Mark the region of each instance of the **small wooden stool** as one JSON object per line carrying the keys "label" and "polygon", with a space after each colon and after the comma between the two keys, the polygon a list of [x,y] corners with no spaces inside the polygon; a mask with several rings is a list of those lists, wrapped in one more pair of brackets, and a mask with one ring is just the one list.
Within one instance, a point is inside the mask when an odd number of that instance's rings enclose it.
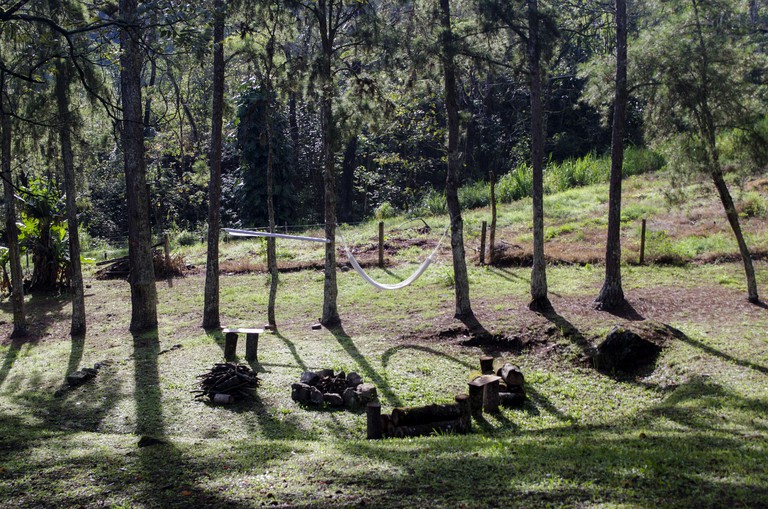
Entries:
{"label": "small wooden stool", "polygon": [[258,342],[259,334],[263,333],[265,329],[253,328],[226,328],[222,330],[225,334],[225,341],[224,356],[226,360],[231,360],[235,358],[238,338],[238,334],[246,334],[246,348],[245,359],[248,361],[257,361],[257,356]]}
{"label": "small wooden stool", "polygon": [[490,413],[497,412],[499,407],[499,383],[501,377],[494,375],[483,375],[469,382],[469,395],[472,414],[477,417],[482,413],[481,410]]}

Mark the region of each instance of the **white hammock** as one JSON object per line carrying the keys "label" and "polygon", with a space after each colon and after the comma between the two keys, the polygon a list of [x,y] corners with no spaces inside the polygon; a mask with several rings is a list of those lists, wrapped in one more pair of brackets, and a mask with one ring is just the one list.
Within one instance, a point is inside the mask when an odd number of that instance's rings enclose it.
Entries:
{"label": "white hammock", "polygon": [[448,230],[447,228],[434,250],[422,263],[410,277],[398,283],[392,284],[379,283],[372,278],[363,270],[347,245],[345,240],[341,232],[341,228],[337,225],[339,236],[342,242],[347,256],[350,263],[358,274],[367,282],[378,289],[387,290],[394,290],[406,287],[419,278],[436,259],[436,254]]}
{"label": "white hammock", "polygon": [[270,237],[294,240],[309,241],[325,243],[329,243],[329,239],[289,235],[257,231],[247,230],[243,230],[227,228],[223,228],[224,231],[233,236],[250,237]]}

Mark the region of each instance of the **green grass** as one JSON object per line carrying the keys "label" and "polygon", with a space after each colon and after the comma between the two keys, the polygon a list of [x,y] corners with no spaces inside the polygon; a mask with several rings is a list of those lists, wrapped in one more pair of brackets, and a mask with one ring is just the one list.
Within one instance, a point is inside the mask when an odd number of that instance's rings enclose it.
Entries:
{"label": "green grass", "polygon": [[[192,395],[198,375],[222,360],[223,336],[200,330],[204,277],[201,273],[158,283],[160,324],[157,333],[135,338],[128,333],[130,293],[126,282],[87,279],[88,335],[74,342],[68,338],[69,303],[64,296],[28,297],[27,308],[34,333],[32,340],[0,343],[0,502],[3,507],[428,507],[763,507],[768,494],[768,316],[764,309],[746,305],[743,269],[736,263],[626,266],[622,270],[624,292],[648,319],[666,322],[687,335],[665,349],[653,369],[631,378],[598,373],[581,362],[586,344],[593,345],[626,319],[591,310],[604,274],[601,266],[558,265],[547,267],[549,290],[557,315],[549,318],[527,311],[530,269],[469,266],[473,309],[491,333],[541,341],[533,350],[510,350],[502,344],[493,353],[521,366],[529,398],[524,406],[474,420],[471,435],[367,441],[365,413],[303,408],[290,400],[290,385],[304,370],[326,368],[357,372],[377,387],[385,413],[397,406],[449,402],[466,388],[467,378],[487,350],[463,345],[460,324],[454,320],[453,270],[448,250],[414,285],[396,292],[375,291],[352,271],[337,272],[343,329],[312,331],[322,307],[323,275],[317,270],[281,274],[277,306],[279,334],[262,334],[256,368],[262,381],[256,400],[227,407],[197,402]],[[605,186],[596,185],[546,197],[550,239],[574,242],[578,233],[604,227]],[[269,282],[265,273],[221,277],[221,319],[232,326],[263,325]],[[663,181],[626,181],[630,214],[650,215],[655,224],[678,224],[657,206]],[[424,235],[413,229],[423,225],[400,216],[387,220],[387,240],[437,240],[448,222],[443,215],[427,219],[434,230]],[[703,237],[681,237],[670,227],[665,250],[708,254],[724,248],[728,236],[716,231]],[[499,221],[510,243],[529,235],[530,199],[502,206]],[[394,266],[369,271],[379,281],[395,281],[407,276],[430,249],[410,246],[392,257]],[[77,389],[63,389],[65,374],[106,360],[96,379]],[[377,221],[342,229],[349,243],[359,247],[376,241]],[[259,241],[222,242],[222,257],[264,256]],[[306,243],[282,243],[292,260],[322,259],[322,246]],[[488,212],[478,208],[466,214],[468,247],[478,242],[477,228]],[[758,286],[764,294],[768,286],[768,264],[757,260]],[[192,260],[205,260],[200,245],[174,249]],[[160,437],[169,444],[138,449],[140,435]],[[9,332],[10,308],[6,298],[0,305],[0,327]],[[624,234],[633,235],[636,225],[628,224]]]}

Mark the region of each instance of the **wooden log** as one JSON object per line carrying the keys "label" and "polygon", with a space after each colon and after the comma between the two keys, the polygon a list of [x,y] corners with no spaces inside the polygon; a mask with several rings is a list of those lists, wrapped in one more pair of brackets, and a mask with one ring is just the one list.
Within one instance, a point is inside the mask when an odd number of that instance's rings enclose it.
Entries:
{"label": "wooden log", "polygon": [[479,358],[480,365],[480,369],[483,374],[491,374],[494,372],[493,365],[494,357],[490,356],[484,356]]}
{"label": "wooden log", "polygon": [[460,394],[455,396],[456,403],[459,407],[461,414],[460,418],[461,424],[461,428],[460,432],[465,433],[469,433],[471,430],[471,423],[472,421],[471,416],[470,399],[469,395],[465,394]]}
{"label": "wooden log", "polygon": [[382,432],[383,436],[388,437],[394,437],[394,427],[392,423],[390,415],[386,414],[383,414],[380,416],[382,428]]}
{"label": "wooden log", "polygon": [[500,404],[505,407],[513,408],[522,406],[524,403],[526,398],[525,393],[521,392],[508,392],[499,394],[500,400]]}
{"label": "wooden log", "polygon": [[250,332],[246,334],[246,350],[245,357],[247,361],[257,361],[257,351],[258,347],[259,333]]}
{"label": "wooden log", "polygon": [[524,382],[524,377],[519,367],[506,363],[498,370],[497,374],[504,380],[510,392],[516,392],[516,388],[522,389]]}
{"label": "wooden log", "polygon": [[483,386],[483,412],[492,413],[498,412],[500,403],[499,392],[499,379],[488,383]]}
{"label": "wooden log", "polygon": [[367,439],[378,439],[382,438],[383,430],[382,430],[381,407],[380,403],[376,402],[371,402],[366,405],[367,427]]}
{"label": "wooden log", "polygon": [[475,384],[471,381],[468,385],[469,389],[470,411],[472,416],[480,417],[482,413],[483,393],[483,386],[479,384]]}
{"label": "wooden log", "polygon": [[421,436],[429,435],[436,432],[445,433],[460,433],[462,427],[460,419],[453,419],[455,420],[434,422],[427,424],[408,426],[400,426],[394,428],[394,436],[399,438]]}
{"label": "wooden log", "polygon": [[426,424],[437,421],[444,421],[453,420],[461,417],[461,408],[455,404],[434,404],[421,407],[403,407],[393,409],[391,418],[394,426],[396,427]]}
{"label": "wooden log", "polygon": [[235,359],[238,338],[238,334],[234,332],[227,332],[225,335],[225,340],[224,355],[225,359],[230,360]]}

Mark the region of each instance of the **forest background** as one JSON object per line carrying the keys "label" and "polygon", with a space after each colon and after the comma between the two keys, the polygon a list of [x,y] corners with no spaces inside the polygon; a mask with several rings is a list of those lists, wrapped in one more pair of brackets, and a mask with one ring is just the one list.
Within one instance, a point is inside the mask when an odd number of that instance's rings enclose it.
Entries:
{"label": "forest background", "polygon": [[[545,189],[550,192],[607,179],[615,82],[616,28],[614,3],[584,0],[554,3],[483,0],[453,2],[395,1],[288,0],[186,3],[170,1],[134,2],[5,1],[0,12],[3,163],[7,241],[20,223],[20,250],[33,253],[32,290],[69,284],[72,240],[78,236],[89,249],[100,243],[120,244],[130,237],[131,224],[147,224],[155,236],[168,232],[180,244],[218,237],[218,226],[302,228],[328,222],[329,198],[341,224],[403,212],[416,216],[446,212],[445,188],[451,149],[458,154],[461,208],[488,205],[487,180],[496,178],[501,202],[534,195],[531,161],[532,127],[541,124],[545,134]],[[723,173],[732,186],[765,169],[768,123],[765,116],[765,24],[760,0],[725,2],[716,0],[663,2],[629,1],[629,89],[624,138],[629,145],[624,175],[654,171],[668,163],[679,181],[692,175]],[[459,126],[455,148],[446,147],[450,124],[445,70],[448,53],[454,63]],[[541,71],[542,111],[531,112],[532,68]],[[538,64],[531,68],[530,49],[534,34],[531,19],[535,19]],[[134,281],[131,286],[149,302],[153,290]],[[275,201],[271,226],[267,208],[270,197]],[[267,181],[267,167],[274,169],[274,186]],[[20,218],[10,206],[19,196]],[[147,234],[133,242],[148,248]],[[675,36],[690,29],[692,40]]]}

